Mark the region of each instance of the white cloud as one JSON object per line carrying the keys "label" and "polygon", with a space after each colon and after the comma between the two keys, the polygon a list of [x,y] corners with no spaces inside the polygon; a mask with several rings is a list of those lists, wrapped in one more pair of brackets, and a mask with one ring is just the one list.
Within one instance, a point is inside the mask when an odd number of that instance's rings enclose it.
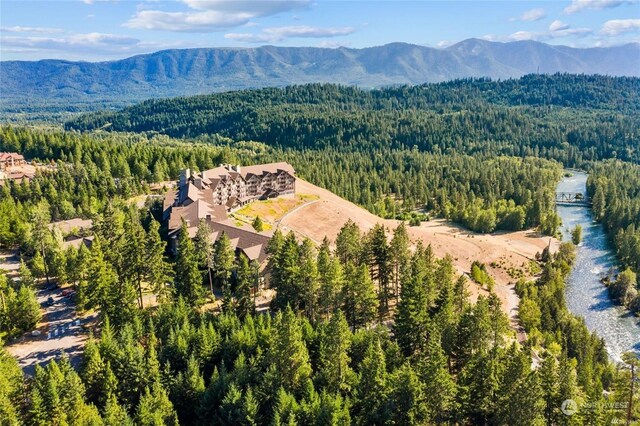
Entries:
{"label": "white cloud", "polygon": [[356,29],[352,27],[330,27],[294,26],[288,26],[286,27],[278,27],[266,28],[260,33],[255,34],[251,33],[231,33],[225,34],[225,38],[236,41],[250,43],[272,43],[281,41],[288,38],[320,38],[342,36],[352,34]]}
{"label": "white cloud", "polygon": [[84,34],[72,34],[67,36],[55,37],[33,36],[0,36],[0,51],[9,53],[29,52],[39,57],[56,57],[68,59],[100,59],[125,57],[135,54],[152,52],[161,49],[176,47],[186,47],[183,42],[145,42],[133,37],[93,32]]}
{"label": "white cloud", "polygon": [[342,47],[348,47],[352,44],[348,42],[340,42],[334,41],[324,40],[317,44],[317,47],[324,48],[329,48],[334,49]]}
{"label": "white cloud", "polygon": [[617,19],[615,20],[610,20],[604,23],[599,33],[606,36],[616,36],[620,34],[625,33],[640,31],[640,19]]}
{"label": "white cloud", "polygon": [[568,6],[563,10],[567,14],[572,14],[587,9],[593,9],[598,10],[610,8],[614,8],[624,4],[630,4],[637,3],[637,0],[572,0],[572,4]]}
{"label": "white cloud", "polygon": [[31,27],[15,26],[10,27],[0,27],[0,32],[19,33],[59,33],[64,31],[58,28],[38,27]]}
{"label": "white cloud", "polygon": [[554,31],[565,30],[569,28],[569,25],[559,20],[556,20],[551,23],[549,27],[549,31]]}
{"label": "white cloud", "polygon": [[633,38],[629,39],[621,40],[609,38],[604,39],[600,39],[595,42],[594,47],[608,47],[624,45],[630,43],[636,43],[640,44],[640,37],[636,37],[638,38]]}
{"label": "white cloud", "polygon": [[550,24],[549,29],[546,31],[535,32],[537,31],[518,31],[506,36],[491,34],[486,35],[480,38],[490,41],[499,41],[503,42],[516,41],[543,41],[565,37],[583,37],[594,32],[588,28],[572,28],[567,24],[557,20]]}
{"label": "white cloud", "polygon": [[454,41],[446,40],[442,40],[437,43],[437,47],[440,48],[445,48],[451,46],[456,43]]}
{"label": "white cloud", "polygon": [[2,36],[3,45],[15,47],[31,48],[35,48],[47,50],[60,50],[66,48],[93,47],[130,46],[138,44],[141,41],[132,37],[109,34],[95,33],[78,34],[74,34],[67,37],[33,37],[11,36]]}
{"label": "white cloud", "polygon": [[206,32],[219,31],[246,24],[256,18],[275,15],[283,12],[306,8],[310,5],[310,0],[272,0],[237,1],[217,0],[182,0],[191,10],[180,12],[167,12],[159,10],[140,10],[128,21],[124,23],[125,27],[136,29],[158,30],[182,32]]}
{"label": "white cloud", "polygon": [[512,21],[537,21],[546,17],[546,13],[544,9],[540,8],[536,8],[524,12],[520,17],[509,19]]}
{"label": "white cloud", "polygon": [[116,3],[120,0],[80,0],[84,3],[89,5],[97,3]]}

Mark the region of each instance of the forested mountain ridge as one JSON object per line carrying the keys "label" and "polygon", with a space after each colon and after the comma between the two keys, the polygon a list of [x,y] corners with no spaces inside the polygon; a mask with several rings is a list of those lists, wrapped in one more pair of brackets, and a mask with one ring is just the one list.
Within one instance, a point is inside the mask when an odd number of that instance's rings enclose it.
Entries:
{"label": "forested mountain ridge", "polygon": [[640,44],[634,43],[616,47],[580,49],[528,41],[501,43],[470,39],[443,49],[400,43],[361,49],[266,46],[248,49],[228,48],[206,48],[162,51],[109,62],[75,62],[62,60],[22,61],[0,61],[0,74],[3,111],[15,112],[30,108],[93,109],[100,105],[121,105],[150,98],[192,95],[240,89],[322,82],[355,85],[368,88],[402,84],[417,84],[469,77],[512,78],[531,73],[552,73],[561,72],[629,76],[640,76]]}
{"label": "forested mountain ridge", "polygon": [[568,165],[577,165],[586,160],[615,157],[630,161],[640,161],[640,156],[637,150],[640,122],[637,112],[640,104],[640,79],[631,77],[615,77],[557,74],[552,76],[530,75],[511,80],[466,79],[442,83],[368,90],[328,84],[320,84],[251,90],[199,96],[147,101],[120,111],[86,114],[66,123],[68,130],[89,130],[101,128],[114,131],[157,132],[171,136],[191,138],[206,135],[217,134],[237,140],[254,140],[281,147],[314,148],[330,147],[346,151],[395,148],[416,148],[422,151],[446,153],[451,149],[471,154],[484,153],[524,156],[531,155],[557,159]]}

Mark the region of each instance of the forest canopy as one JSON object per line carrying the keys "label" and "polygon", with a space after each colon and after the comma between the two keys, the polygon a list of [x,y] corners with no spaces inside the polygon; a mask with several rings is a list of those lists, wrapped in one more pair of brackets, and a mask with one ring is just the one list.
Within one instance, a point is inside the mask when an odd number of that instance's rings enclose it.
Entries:
{"label": "forest canopy", "polygon": [[638,163],[640,156],[636,149],[640,124],[640,78],[556,74],[552,75],[531,75],[509,80],[467,79],[441,83],[370,90],[327,84],[318,84],[231,92],[200,96],[147,101],[115,112],[88,113],[66,123],[67,130],[94,130],[156,132],[179,138],[191,138],[217,134],[237,140],[256,140],[272,146],[317,149],[329,147],[344,151],[368,151],[372,149],[412,149],[436,153],[477,153],[554,158],[569,166],[583,165],[585,161],[614,157]]}

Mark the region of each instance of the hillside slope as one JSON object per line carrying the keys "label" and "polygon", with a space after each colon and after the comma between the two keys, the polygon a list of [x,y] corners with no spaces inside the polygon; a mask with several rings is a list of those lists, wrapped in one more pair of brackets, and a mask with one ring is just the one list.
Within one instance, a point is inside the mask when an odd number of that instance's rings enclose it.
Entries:
{"label": "hillside slope", "polygon": [[93,63],[56,60],[0,62],[0,90],[2,94],[0,105],[4,111],[18,111],[56,106],[68,110],[97,108],[101,106],[122,105],[143,99],[201,94],[247,88],[323,82],[374,87],[402,84],[417,84],[469,77],[512,78],[535,72],[546,73],[564,72],[628,76],[640,76],[640,43],[614,47],[579,49],[528,41],[501,43],[469,39],[445,49],[438,49],[401,43],[361,49],[263,46],[249,49],[227,48],[206,48],[162,51],[115,61]]}
{"label": "hillside slope", "polygon": [[[473,261],[479,261],[485,264],[491,276],[495,278],[497,284],[495,290],[501,300],[504,310],[514,322],[519,300],[513,288],[514,279],[509,276],[507,269],[512,268],[523,270],[522,265],[528,265],[529,261],[534,259],[536,253],[542,252],[549,243],[553,252],[558,248],[558,240],[542,236],[530,231],[525,231],[484,235],[474,233],[442,220],[433,220],[416,227],[409,227],[408,231],[413,244],[420,241],[425,245],[431,245],[436,256],[443,257],[450,254],[459,273],[469,273]],[[317,196],[317,201],[310,202],[285,216],[280,223],[280,229],[284,232],[293,231],[301,237],[307,237],[319,244],[325,236],[333,243],[341,227],[350,219],[356,223],[362,231],[367,231],[380,222],[392,231],[400,222],[394,220],[385,220],[327,190],[314,185],[299,178],[296,183],[296,193]],[[471,281],[468,288],[476,295],[485,292]],[[501,266],[493,268],[492,263]]]}

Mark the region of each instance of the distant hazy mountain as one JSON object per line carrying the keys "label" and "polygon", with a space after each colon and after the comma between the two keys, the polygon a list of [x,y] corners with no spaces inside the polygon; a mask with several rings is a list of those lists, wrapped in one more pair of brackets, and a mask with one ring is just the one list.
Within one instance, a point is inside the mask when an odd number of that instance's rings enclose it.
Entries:
{"label": "distant hazy mountain", "polygon": [[60,60],[22,61],[0,61],[0,101],[4,112],[33,108],[79,107],[83,109],[128,103],[150,98],[200,94],[238,89],[320,82],[328,82],[369,87],[442,81],[466,77],[488,77],[499,79],[521,76],[530,73],[554,73],[558,72],[598,74],[617,76],[640,76],[640,43],[614,47],[579,49],[528,41],[501,43],[470,39],[444,49],[438,49],[402,43],[393,43],[384,46],[360,49],[339,48],[335,49],[304,47],[299,48],[267,46],[247,49],[231,48],[206,48],[162,51],[115,61],[91,63]]}

